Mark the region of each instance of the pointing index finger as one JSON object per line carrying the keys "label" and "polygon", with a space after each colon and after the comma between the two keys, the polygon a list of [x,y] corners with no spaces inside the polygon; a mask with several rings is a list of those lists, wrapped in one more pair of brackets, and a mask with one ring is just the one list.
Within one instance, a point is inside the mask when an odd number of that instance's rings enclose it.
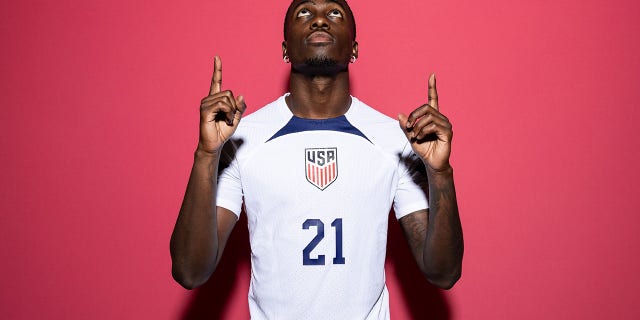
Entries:
{"label": "pointing index finger", "polygon": [[221,60],[219,56],[215,56],[214,59],[214,69],[213,76],[210,89],[210,95],[221,92],[222,82],[222,65]]}
{"label": "pointing index finger", "polygon": [[435,74],[431,74],[431,75],[428,81],[428,104],[437,110],[439,109],[438,104],[438,96],[436,86],[436,79]]}

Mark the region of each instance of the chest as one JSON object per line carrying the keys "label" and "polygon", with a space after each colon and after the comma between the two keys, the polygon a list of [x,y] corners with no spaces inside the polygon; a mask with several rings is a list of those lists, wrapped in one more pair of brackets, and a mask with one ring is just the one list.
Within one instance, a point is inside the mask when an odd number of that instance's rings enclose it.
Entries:
{"label": "chest", "polygon": [[368,140],[361,137],[342,133],[318,131],[301,134],[284,136],[260,145],[239,161],[243,190],[246,200],[256,195],[273,200],[283,197],[302,196],[306,198],[332,198],[348,196],[370,197],[375,194],[387,194],[392,191],[397,178],[397,162],[392,153],[383,150]]}

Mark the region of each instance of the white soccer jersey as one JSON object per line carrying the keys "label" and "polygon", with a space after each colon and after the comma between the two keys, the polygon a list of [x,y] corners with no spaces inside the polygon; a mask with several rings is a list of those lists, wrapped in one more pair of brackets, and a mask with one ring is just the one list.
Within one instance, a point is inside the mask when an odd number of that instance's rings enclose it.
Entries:
{"label": "white soccer jersey", "polygon": [[393,204],[397,218],[428,207],[426,179],[421,162],[413,153],[407,140],[396,121],[376,111],[353,97],[351,106],[344,116],[321,120],[296,118],[286,106],[285,95],[242,120],[236,132],[225,147],[226,158],[221,161],[216,205],[229,209],[239,216],[244,198],[250,234],[252,271],[249,298],[250,313],[253,319],[389,319],[389,306],[384,271],[389,210]]}

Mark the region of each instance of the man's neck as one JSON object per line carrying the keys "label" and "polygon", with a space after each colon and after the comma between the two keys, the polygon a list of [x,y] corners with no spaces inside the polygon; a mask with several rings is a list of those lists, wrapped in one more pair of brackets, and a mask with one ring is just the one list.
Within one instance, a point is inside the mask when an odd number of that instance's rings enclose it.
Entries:
{"label": "man's neck", "polygon": [[334,75],[322,76],[315,75],[313,76],[292,72],[290,76],[290,94],[286,100],[288,107],[295,116],[310,119],[325,119],[337,117],[345,114],[349,108],[351,103],[349,80],[349,76],[347,70]]}

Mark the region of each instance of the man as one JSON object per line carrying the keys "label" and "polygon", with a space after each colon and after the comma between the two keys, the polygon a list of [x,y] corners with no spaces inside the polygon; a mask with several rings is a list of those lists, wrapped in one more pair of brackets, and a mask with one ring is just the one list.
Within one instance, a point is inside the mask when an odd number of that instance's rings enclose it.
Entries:
{"label": "man", "polygon": [[389,319],[388,293],[383,280],[387,233],[387,217],[392,205],[421,271],[432,284],[449,289],[460,278],[463,243],[451,168],[449,161],[452,133],[450,122],[438,110],[435,75],[429,78],[429,102],[407,115],[398,115],[399,123],[370,108],[350,94],[348,66],[358,57],[354,16],[345,0],[294,0],[287,11],[282,48],[285,62],[291,63],[290,92],[241,121],[245,105],[243,97],[221,89],[222,69],[220,59],[216,56],[210,94],[202,100],[199,142],[186,192],[171,241],[174,278],[188,290],[206,282],[218,264],[230,233],[244,205],[248,219],[252,254],[252,272],[249,302],[252,319]]}

